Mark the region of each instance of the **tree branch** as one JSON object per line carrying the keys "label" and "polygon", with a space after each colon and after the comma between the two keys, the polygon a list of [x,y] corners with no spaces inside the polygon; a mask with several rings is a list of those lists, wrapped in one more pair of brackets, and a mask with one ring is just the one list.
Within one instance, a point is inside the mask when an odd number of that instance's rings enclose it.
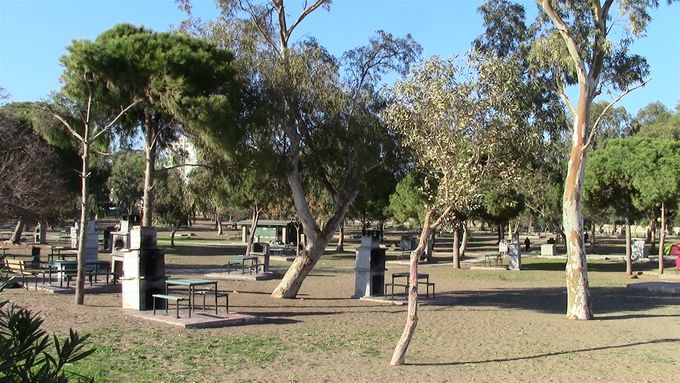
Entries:
{"label": "tree branch", "polygon": [[141,101],[139,100],[135,100],[135,101],[122,110],[121,111],[117,116],[106,125],[103,129],[98,132],[92,137],[91,141],[95,141],[96,140],[102,135],[112,128],[115,123],[130,109],[135,105]]}
{"label": "tree branch", "polygon": [[652,79],[649,79],[634,87],[628,89],[620,95],[613,101],[606,106],[600,114],[593,125],[587,141],[581,150],[583,153],[589,147],[599,126],[600,122],[603,117],[609,110],[612,107],[619,101],[628,94],[635,90],[645,86]]}
{"label": "tree branch", "polygon": [[53,118],[54,117],[62,123],[68,130],[72,135],[82,143],[86,142],[85,141],[82,136],[75,131],[66,120],[52,111],[49,107],[45,106],[45,110],[52,114]]}
{"label": "tree branch", "polygon": [[551,0],[536,0],[537,4],[542,7],[548,16],[553,22],[556,27],[559,31],[562,37],[565,42],[572,59],[577,67],[578,76],[583,80],[579,82],[585,83],[587,71],[579,53],[578,46],[574,38],[571,34],[566,24],[553,8]]}

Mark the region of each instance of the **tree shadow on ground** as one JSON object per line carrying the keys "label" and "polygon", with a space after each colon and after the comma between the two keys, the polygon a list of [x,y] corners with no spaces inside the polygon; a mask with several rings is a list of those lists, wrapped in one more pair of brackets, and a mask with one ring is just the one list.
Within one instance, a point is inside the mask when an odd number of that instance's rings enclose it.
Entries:
{"label": "tree shadow on ground", "polygon": [[[481,307],[490,306],[502,309],[519,309],[545,313],[558,314],[566,314],[566,288],[556,288],[522,288],[486,290],[453,291],[440,293],[440,295],[452,296],[456,298],[454,305],[460,307]],[[680,305],[680,297],[673,295],[662,295],[633,291],[623,288],[591,288],[592,307],[596,319],[625,319],[636,316],[629,312],[642,312],[662,307]],[[433,306],[442,305],[450,305],[444,302],[438,303],[436,299],[429,304]],[[655,314],[640,314],[649,317],[658,316]],[[671,316],[666,313],[659,316]],[[626,313],[620,315],[616,313]]]}
{"label": "tree shadow on ground", "polygon": [[498,358],[482,360],[472,360],[453,362],[416,363],[405,363],[406,365],[423,366],[450,366],[472,364],[478,364],[515,361],[536,359],[567,354],[587,352],[616,349],[631,347],[650,344],[672,343],[676,343],[680,342],[680,339],[676,338],[665,338],[648,341],[627,343],[594,347],[578,349],[565,350],[538,354],[503,358]]}
{"label": "tree shadow on ground", "polygon": [[172,256],[189,257],[209,257],[213,256],[218,257],[223,257],[237,255],[243,255],[245,252],[245,246],[231,246],[199,245],[190,245],[176,244],[176,246],[171,248],[166,248],[166,255]]}
{"label": "tree shadow on ground", "polygon": [[[522,265],[522,270],[527,271],[565,271],[566,259],[562,259],[560,262],[540,261],[536,262],[524,263]],[[615,261],[597,261],[597,262],[588,262],[588,271],[595,272],[614,272],[625,273],[626,269],[626,265],[625,262]],[[649,261],[650,262],[633,262],[633,271],[650,271],[658,269],[658,263]],[[674,267],[675,265],[673,261],[665,260],[664,265],[667,267]]]}

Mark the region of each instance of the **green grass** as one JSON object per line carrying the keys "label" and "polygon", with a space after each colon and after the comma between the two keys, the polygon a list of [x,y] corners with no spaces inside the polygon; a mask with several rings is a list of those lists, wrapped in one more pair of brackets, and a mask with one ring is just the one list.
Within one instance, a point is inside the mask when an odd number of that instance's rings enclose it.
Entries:
{"label": "green grass", "polygon": [[160,330],[144,331],[134,331],[124,336],[116,328],[104,328],[92,334],[91,343],[96,350],[91,356],[69,367],[68,371],[93,378],[98,382],[190,382],[204,376],[206,371],[227,373],[246,368],[262,367],[285,354],[288,348],[278,337],[253,335],[241,337],[212,337],[207,333],[184,332],[177,334],[170,333]]}
{"label": "green grass", "polygon": [[400,334],[383,329],[363,330],[353,334],[340,334],[327,329],[296,331],[285,339],[270,335],[247,335],[239,337],[217,337],[208,332],[184,331],[180,332],[155,329],[132,328],[124,331],[114,327],[105,327],[91,334],[90,343],[96,350],[91,356],[68,367],[67,371],[84,376],[92,377],[98,382],[179,382],[210,381],[211,377],[219,381],[229,375],[245,369],[266,368],[273,363],[294,363],[291,351],[296,350],[306,354],[326,353],[333,355],[339,352],[359,357],[376,358],[386,357],[380,347],[387,344],[391,347]]}

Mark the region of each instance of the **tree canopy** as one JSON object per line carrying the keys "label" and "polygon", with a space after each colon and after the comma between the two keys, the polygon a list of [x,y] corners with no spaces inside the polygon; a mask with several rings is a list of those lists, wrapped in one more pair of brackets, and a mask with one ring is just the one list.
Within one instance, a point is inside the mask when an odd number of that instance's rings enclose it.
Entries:
{"label": "tree canopy", "polygon": [[[127,24],[120,24],[101,34],[93,41],[81,40],[74,41],[68,48],[68,54],[61,58],[66,70],[62,77],[65,84],[64,92],[68,97],[82,98],[89,88],[81,73],[87,73],[97,86],[93,88],[96,99],[112,108],[138,101],[136,105],[121,122],[119,133],[131,135],[141,129],[145,139],[146,160],[144,190],[143,225],[150,226],[152,221],[153,187],[157,151],[176,138],[178,130],[187,129],[202,139],[206,145],[218,146],[227,153],[234,151],[240,141],[241,133],[237,123],[240,111],[240,86],[236,80],[232,54],[204,40],[173,32],[157,32]],[[213,135],[200,134],[208,130],[220,133]]]}

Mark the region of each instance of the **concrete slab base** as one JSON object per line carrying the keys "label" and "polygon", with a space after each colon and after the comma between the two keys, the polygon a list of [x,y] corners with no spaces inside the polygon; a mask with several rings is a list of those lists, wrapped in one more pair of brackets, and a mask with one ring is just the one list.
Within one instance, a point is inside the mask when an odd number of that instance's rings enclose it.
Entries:
{"label": "concrete slab base", "polygon": [[371,302],[381,303],[391,305],[397,305],[402,306],[407,304],[407,300],[399,298],[391,299],[388,297],[360,297],[359,300]]}
{"label": "concrete slab base", "polygon": [[265,272],[254,274],[256,273],[251,274],[245,273],[243,274],[239,271],[233,271],[229,272],[213,272],[205,274],[206,278],[221,280],[241,280],[254,281],[269,280],[279,278],[279,276],[272,272]]}
{"label": "concrete slab base", "polygon": [[627,289],[642,291],[659,293],[672,294],[680,294],[680,282],[641,282],[639,283],[632,283],[627,285]]}
{"label": "concrete slab base", "polygon": [[[91,287],[87,281],[85,284],[85,294],[112,293],[121,292],[121,283],[113,284],[107,284],[103,282],[94,283]],[[62,288],[57,284],[50,285],[38,283],[36,291],[41,291],[54,294],[75,294],[75,282],[71,282],[70,287],[66,287],[65,283]],[[33,290],[35,286],[34,284],[30,284],[30,289]]]}
{"label": "concrete slab base", "polygon": [[244,314],[234,313],[220,313],[216,314],[211,310],[194,310],[190,319],[188,316],[188,309],[180,309],[180,318],[176,318],[175,310],[171,308],[167,314],[162,310],[157,310],[155,316],[152,310],[145,311],[123,310],[131,316],[147,320],[164,323],[188,329],[213,328],[262,323],[263,321],[262,317]]}
{"label": "concrete slab base", "polygon": [[508,268],[504,266],[472,266],[471,265],[470,270],[483,270],[500,271],[504,271],[508,270]]}
{"label": "concrete slab base", "polygon": [[[400,296],[395,296],[393,300],[389,297],[382,297],[378,296],[372,297],[360,297],[359,300],[370,302],[381,303],[390,305],[403,306],[408,304],[408,298],[402,295]],[[451,305],[457,302],[456,298],[449,296],[435,296],[434,298],[426,299],[423,297],[419,297],[418,302],[419,306],[436,305]]]}

